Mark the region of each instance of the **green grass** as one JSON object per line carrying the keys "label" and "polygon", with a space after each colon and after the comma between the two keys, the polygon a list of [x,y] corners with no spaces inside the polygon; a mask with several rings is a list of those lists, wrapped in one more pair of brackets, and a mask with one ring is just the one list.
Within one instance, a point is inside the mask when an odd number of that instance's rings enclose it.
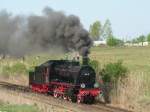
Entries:
{"label": "green grass", "polygon": [[[142,72],[145,74],[150,74],[150,47],[120,47],[116,48],[106,47],[93,47],[91,50],[90,58],[99,61],[102,68],[105,64],[106,64],[110,62],[117,62],[118,60],[122,60],[124,65],[131,71],[129,72]],[[6,75],[4,74],[10,74],[12,75],[16,73],[21,74],[27,74],[30,69],[31,71],[34,67],[35,66],[40,64],[50,59],[60,59],[65,57],[65,55],[61,54],[37,54],[39,55],[30,56],[26,56],[24,61],[21,59],[7,58],[3,60],[0,61],[0,74]]]}
{"label": "green grass", "polygon": [[[99,61],[102,68],[105,64],[106,64],[110,62],[117,62],[118,60],[122,60],[124,65],[131,71],[129,72],[142,72],[145,74],[150,74],[150,47],[120,47],[116,48],[110,47],[93,47],[91,50],[90,58]],[[35,67],[34,66],[38,65],[50,59],[60,59],[65,57],[65,55],[61,54],[37,54],[39,55],[30,56],[26,56],[24,61],[21,59],[7,58],[3,60],[0,61],[0,74],[6,75],[4,74],[10,74],[12,75],[17,73],[20,74],[26,74],[31,70]]]}
{"label": "green grass", "polygon": [[[98,60],[102,66],[107,63],[111,62],[115,62],[119,60],[122,60],[125,66],[127,66],[130,71],[136,71],[145,72],[149,73],[150,71],[150,47],[120,47],[116,48],[106,47],[93,47],[91,50],[90,58],[96,60]],[[24,63],[21,59],[8,58],[0,61],[0,73],[2,70],[1,66],[9,70],[10,68],[14,68],[11,70],[14,72],[23,72],[19,70],[22,69],[27,69],[27,70],[33,66],[40,64],[49,59],[60,59],[65,57],[65,55],[61,54],[40,54],[32,56],[26,56],[25,59]]]}
{"label": "green grass", "polygon": [[39,112],[38,108],[34,106],[26,105],[14,105],[6,104],[2,104],[4,105],[0,105],[0,111],[3,112]]}
{"label": "green grass", "polygon": [[137,71],[150,73],[150,47],[124,47],[112,48],[108,47],[110,48],[106,48],[94,47],[96,48],[92,48],[90,57],[93,59],[95,59],[99,61],[102,65],[107,63],[110,62],[116,62],[118,60],[123,60],[125,66],[127,66],[130,71]]}
{"label": "green grass", "polygon": [[[127,96],[121,93],[122,97],[126,97],[128,102],[128,97],[130,98],[135,97],[133,100],[140,102],[148,102],[146,101],[150,99],[150,46],[148,47],[100,47],[93,47],[91,50],[90,59],[95,60],[97,60],[100,64],[100,68],[101,68],[108,63],[113,62],[118,62],[116,61],[121,60],[123,61],[123,65],[126,66],[129,71],[129,80],[126,88],[122,88],[127,92]],[[60,59],[65,58],[65,54],[50,54],[46,53],[48,54],[41,54],[30,56],[26,56],[24,61],[21,59],[9,58],[3,59],[5,60],[0,60],[0,75],[17,75],[15,74],[23,75],[27,75],[29,71],[34,69],[34,66],[38,65],[50,59]],[[28,112],[28,109],[34,112],[35,107],[23,105],[23,106],[8,105],[6,106],[1,106],[0,109],[10,109],[7,111],[12,112]],[[15,110],[11,111],[10,111],[13,107],[14,109]],[[22,111],[20,110],[23,109]]]}
{"label": "green grass", "polygon": [[30,56],[26,56],[25,59],[26,60],[24,60],[20,58],[19,59],[15,58],[7,58],[3,60],[0,60],[0,75],[19,75],[17,74],[22,75],[22,74],[24,75],[28,74],[29,71],[34,69],[34,67],[50,59],[60,59],[61,57],[63,58],[65,57],[61,54],[62,55],[58,54],[57,55],[51,54],[37,54],[39,55]]}
{"label": "green grass", "polygon": [[133,89],[136,86],[140,86],[143,93],[142,95],[141,93],[141,97],[149,97],[150,99],[150,47],[119,47],[115,48],[107,47],[95,47],[91,49],[90,59],[98,60],[101,66],[101,68],[106,64],[110,62],[116,62],[117,60],[121,60],[123,61],[123,65],[127,67],[129,71],[130,75],[131,73],[133,78],[136,77],[137,81],[137,83],[139,79],[141,83],[138,85],[133,85]]}
{"label": "green grass", "polygon": [[[145,86],[144,89],[146,86],[146,92],[145,94],[150,96],[150,75],[149,77],[150,71],[150,47],[93,47],[91,50],[90,59],[99,61],[101,69],[105,64],[112,62],[118,62],[116,61],[121,60],[123,61],[123,65],[127,67],[130,72],[130,73],[134,75],[134,77],[140,77],[137,75],[144,74],[140,80],[143,80],[143,86]],[[22,59],[8,58],[5,59],[0,61],[0,74],[3,75],[12,75],[21,74],[25,75],[29,73],[27,72],[34,69],[34,66],[38,65],[50,59],[60,59],[65,58],[65,55],[61,54],[52,54],[44,53],[46,54],[41,54],[30,56],[26,56],[24,62]]]}

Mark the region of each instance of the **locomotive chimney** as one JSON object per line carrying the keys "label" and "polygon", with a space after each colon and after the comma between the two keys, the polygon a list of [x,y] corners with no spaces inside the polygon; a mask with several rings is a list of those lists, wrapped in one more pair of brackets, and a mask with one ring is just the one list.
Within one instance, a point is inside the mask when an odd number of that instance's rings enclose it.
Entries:
{"label": "locomotive chimney", "polygon": [[82,57],[82,64],[84,65],[88,65],[89,60],[88,56],[89,52],[89,48],[88,47],[84,47],[81,49]]}
{"label": "locomotive chimney", "polygon": [[83,56],[82,59],[82,64],[84,65],[88,65],[89,61],[89,60],[88,56]]}

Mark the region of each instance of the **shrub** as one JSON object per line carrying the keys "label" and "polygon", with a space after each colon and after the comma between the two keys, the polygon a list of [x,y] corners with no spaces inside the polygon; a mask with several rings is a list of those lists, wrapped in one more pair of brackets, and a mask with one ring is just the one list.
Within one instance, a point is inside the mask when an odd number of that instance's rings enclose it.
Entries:
{"label": "shrub", "polygon": [[11,67],[12,74],[13,73],[25,73],[27,69],[26,70],[26,66],[22,63],[17,63],[15,64]]}
{"label": "shrub", "polygon": [[118,85],[117,87],[117,85],[119,80],[120,79],[126,76],[127,70],[127,68],[122,65],[122,61],[119,61],[115,63],[109,63],[106,65],[104,67],[101,71],[100,74],[102,78],[103,82],[103,86],[102,87],[104,99],[106,103],[110,103],[111,101],[111,97],[110,99],[111,94],[110,94],[112,90],[117,90]]}
{"label": "shrub", "polygon": [[3,73],[6,77],[10,75],[11,71],[11,67],[8,65],[6,65],[2,67],[2,75]]}
{"label": "shrub", "polygon": [[19,62],[15,62],[17,63],[13,63],[12,65],[7,64],[7,65],[2,66],[2,73],[0,74],[4,74],[6,76],[13,75],[22,74],[26,74],[27,72],[27,68],[25,64]]}
{"label": "shrub", "polygon": [[96,60],[90,60],[89,65],[93,67],[92,68],[98,73],[99,71],[100,65],[99,67],[99,62]]}
{"label": "shrub", "polygon": [[115,37],[111,37],[107,39],[107,45],[110,46],[122,46],[124,44],[122,40],[118,39],[115,38]]}
{"label": "shrub", "polygon": [[102,80],[106,83],[110,83],[117,84],[118,80],[123,77],[125,77],[127,72],[127,68],[122,65],[122,61],[119,61],[115,63],[109,63],[106,65],[104,67],[101,72]]}

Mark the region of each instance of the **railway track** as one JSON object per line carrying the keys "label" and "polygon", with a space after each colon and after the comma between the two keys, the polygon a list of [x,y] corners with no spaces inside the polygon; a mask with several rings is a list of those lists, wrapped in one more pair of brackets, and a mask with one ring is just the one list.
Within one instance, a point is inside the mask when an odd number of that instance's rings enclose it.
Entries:
{"label": "railway track", "polygon": [[6,88],[7,89],[21,91],[28,92],[32,92],[29,87],[15,84],[10,83],[6,82],[0,81],[0,86]]}
{"label": "railway track", "polygon": [[41,102],[47,105],[51,105],[56,107],[68,110],[72,112],[86,112],[84,111],[89,112],[132,112],[130,111],[129,111],[121,109],[108,106],[107,106],[103,104],[95,104],[91,105],[81,104],[72,103],[68,101],[53,98],[53,97],[37,93],[33,93],[30,89],[29,87],[25,86],[24,86],[13,84],[6,82],[0,82],[0,87],[4,89],[6,89],[10,91],[13,91],[26,94],[23,96],[28,99],[31,99],[32,100]]}

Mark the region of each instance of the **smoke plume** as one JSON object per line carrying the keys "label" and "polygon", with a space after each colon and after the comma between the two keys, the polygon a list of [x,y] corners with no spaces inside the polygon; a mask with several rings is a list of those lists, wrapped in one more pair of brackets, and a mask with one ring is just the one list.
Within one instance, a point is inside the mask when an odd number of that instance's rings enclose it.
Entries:
{"label": "smoke plume", "polygon": [[0,54],[6,54],[16,56],[23,56],[23,55],[35,53],[40,52],[48,52],[52,50],[56,51],[57,49],[61,48],[61,50],[65,52],[72,51],[78,51],[83,55],[87,55],[92,42],[89,36],[87,31],[85,30],[80,22],[79,18],[77,16],[71,15],[68,16],[61,12],[57,11],[55,11],[47,7],[43,10],[43,11],[42,15],[32,15],[28,17],[16,16],[14,16],[5,11],[1,11],[0,14]]}

